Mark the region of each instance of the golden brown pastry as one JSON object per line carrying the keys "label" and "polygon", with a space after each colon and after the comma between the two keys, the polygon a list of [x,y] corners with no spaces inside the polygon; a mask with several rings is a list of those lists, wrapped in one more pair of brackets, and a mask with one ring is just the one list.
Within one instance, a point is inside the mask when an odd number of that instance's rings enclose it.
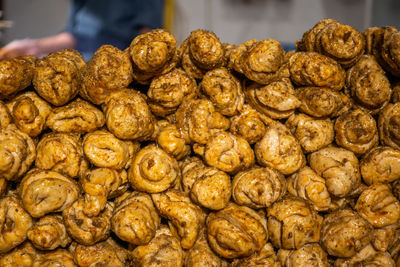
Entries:
{"label": "golden brown pastry", "polygon": [[335,60],[315,52],[296,52],[290,57],[289,62],[290,78],[296,85],[303,86],[307,86],[328,87],[334,90],[339,91],[344,86],[345,76],[345,72],[339,64]]}
{"label": "golden brown pastry", "polygon": [[159,121],[157,122],[159,129],[155,138],[158,145],[160,147],[166,152],[173,156],[178,160],[179,160],[190,154],[191,150],[190,146],[183,137],[183,135],[176,125],[168,122],[169,121]]}
{"label": "golden brown pastry", "polygon": [[166,226],[161,226],[157,231],[155,236],[148,245],[144,245],[138,246],[133,250],[131,254],[132,262],[133,266],[164,267],[183,267],[183,261],[184,253],[180,245],[179,241],[171,232]]}
{"label": "golden brown pastry", "polygon": [[348,96],[352,98],[356,106],[372,114],[376,114],[389,103],[392,93],[391,86],[387,77],[386,76],[384,70],[379,65],[373,56],[369,55],[364,55],[354,66],[347,71],[347,74],[345,87],[345,91]]}
{"label": "golden brown pastry", "polygon": [[108,238],[107,240],[100,242],[90,246],[86,246],[75,242],[73,242],[69,249],[73,255],[74,261],[77,264],[82,267],[93,267],[97,266],[110,267],[122,267],[129,266],[128,263],[129,256],[128,251],[116,242],[111,238]]}
{"label": "golden brown pastry", "polygon": [[400,233],[398,227],[399,229],[399,223],[397,222],[396,224],[390,225],[386,227],[379,228],[375,228],[373,232],[373,237],[372,242],[371,242],[375,250],[383,252],[387,251],[395,245],[395,243],[400,241],[398,238]]}
{"label": "golden brown pastry", "polygon": [[48,102],[56,106],[61,106],[66,104],[77,95],[81,87],[82,81],[82,74],[86,66],[86,64],[82,56],[77,50],[67,49],[52,53],[45,57],[38,60],[32,81],[35,89],[40,96]]}
{"label": "golden brown pastry", "polygon": [[111,217],[112,230],[120,239],[135,245],[144,245],[150,242],[153,238],[160,224],[160,218],[154,206],[150,195],[140,192],[133,192],[122,196],[115,201],[116,206],[114,210],[112,218]]}
{"label": "golden brown pastry", "polygon": [[3,99],[11,97],[14,94],[27,88],[31,83],[34,74],[36,58],[29,56],[23,56],[10,59],[0,60],[0,73],[2,73],[0,80],[0,99]]}
{"label": "golden brown pastry", "polygon": [[32,139],[26,134],[17,129],[14,125],[10,125],[6,128],[0,129],[0,178],[8,180],[13,181],[19,180],[22,175],[29,169],[36,157],[36,152],[35,145]]}
{"label": "golden brown pastry", "polygon": [[139,140],[137,141],[149,140],[154,131],[154,118],[146,102],[146,97],[138,91],[131,89],[122,89],[120,90],[114,91],[107,96],[104,103],[104,111],[106,118],[106,123],[108,130],[118,138],[122,139]]}
{"label": "golden brown pastry", "polygon": [[309,157],[309,165],[318,175],[325,179],[327,188],[330,194],[336,197],[345,197],[351,193],[360,185],[361,179],[358,160],[352,151],[332,146],[327,147],[312,153]]}
{"label": "golden brown pastry", "polygon": [[315,242],[319,242],[320,236],[321,223],[323,218],[309,205],[302,199],[289,196],[279,201],[273,203],[271,207],[267,209],[268,215],[268,232],[272,243],[276,248],[293,249],[298,249],[305,244]]}
{"label": "golden brown pastry", "polygon": [[8,128],[6,127],[12,123],[12,118],[9,110],[7,106],[4,102],[0,100],[0,129],[3,128]]}
{"label": "golden brown pastry", "polygon": [[360,164],[360,169],[362,177],[364,182],[369,185],[379,183],[389,183],[394,181],[400,178],[400,151],[387,146],[379,146],[372,149],[366,154],[362,157]]}
{"label": "golden brown pastry", "polygon": [[236,115],[240,113],[244,102],[244,95],[242,90],[242,86],[239,80],[225,67],[221,67],[208,71],[204,76],[200,84],[199,85],[203,93],[209,98],[216,108],[220,113],[227,116],[231,116]]}
{"label": "golden brown pastry", "polygon": [[32,243],[35,247],[41,250],[53,250],[59,247],[66,247],[71,242],[71,238],[68,235],[63,220],[62,216],[58,214],[52,215],[47,215],[41,218],[29,229],[27,233],[27,237]]}
{"label": "golden brown pastry", "polygon": [[179,49],[181,57],[181,64],[184,70],[192,77],[197,79],[201,79],[206,72],[213,69],[223,66],[225,62],[225,55],[224,48],[219,39],[213,32],[204,30],[196,30],[191,32],[188,38],[184,40]]}
{"label": "golden brown pastry", "polygon": [[288,187],[288,192],[293,195],[301,198],[311,204],[313,208],[317,211],[324,211],[328,210],[331,206],[331,198],[327,188],[325,179],[324,179],[313,171],[310,167],[306,166],[297,172],[292,175],[287,179]]}
{"label": "golden brown pastry", "polygon": [[[327,258],[327,254],[321,247],[318,243],[309,243],[296,250],[292,250],[288,252],[288,254],[284,259],[282,265],[288,267],[329,267],[330,265]],[[277,253],[279,254],[282,249]]]}
{"label": "golden brown pastry", "polygon": [[329,118],[325,119],[314,119],[302,113],[294,114],[289,117],[285,124],[292,134],[296,137],[304,151],[308,153],[316,151],[328,145],[333,142],[334,138],[334,130],[332,121]]}
{"label": "golden brown pastry", "polygon": [[27,241],[7,253],[0,256],[0,266],[5,267],[32,267],[33,263],[35,259],[38,255],[38,253],[31,243]]}
{"label": "golden brown pastry", "polygon": [[344,94],[331,89],[327,87],[303,87],[296,90],[297,97],[301,102],[299,109],[303,112],[311,116],[319,118],[330,117],[328,118],[336,117],[344,113],[350,109],[352,104],[349,98]]}
{"label": "golden brown pastry", "polygon": [[80,192],[78,185],[74,180],[55,171],[41,170],[36,168],[29,171],[22,180],[19,186],[19,193],[25,210],[29,212],[32,217],[38,218],[43,216],[48,213],[55,212],[59,212],[64,210],[72,204],[77,199]]}
{"label": "golden brown pastry", "polygon": [[399,82],[398,80],[393,83],[392,84],[392,97],[391,99],[392,103],[400,102],[400,80]]}
{"label": "golden brown pastry", "polygon": [[322,224],[321,233],[321,245],[329,255],[337,257],[351,257],[366,246],[371,240],[373,236],[372,234],[373,227],[355,212],[348,209],[342,209],[326,215]]}
{"label": "golden brown pastry", "polygon": [[103,113],[93,105],[79,98],[62,107],[54,108],[48,117],[46,124],[50,129],[56,132],[65,132],[84,133],[92,131],[103,126],[105,122],[105,118]]}
{"label": "golden brown pastry", "polygon": [[390,254],[386,252],[378,252],[373,249],[372,246],[368,245],[354,256],[348,259],[339,258],[335,261],[334,266],[337,267],[354,267],[358,266],[377,267],[396,267],[396,265]]}
{"label": "golden brown pastry", "polygon": [[13,194],[0,198],[0,253],[5,253],[16,247],[24,241],[27,237],[27,233],[29,229],[33,224],[31,216],[25,211],[20,200]]}
{"label": "golden brown pastry", "polygon": [[244,92],[246,97],[246,101],[254,108],[261,113],[266,115],[274,119],[282,119],[287,118],[294,113],[294,110],[299,107],[301,103],[295,95],[295,91],[289,79],[288,78],[284,78],[277,81],[272,82],[266,85],[260,85],[256,83],[252,83],[251,85],[245,87]]}
{"label": "golden brown pastry", "polygon": [[260,165],[267,167],[271,167],[276,169],[285,175],[292,174],[305,165],[305,158],[300,145],[297,140],[284,125],[278,122],[274,122],[269,124],[262,139],[258,142],[256,144],[254,149],[257,161]]}
{"label": "golden brown pastry", "polygon": [[107,239],[110,233],[111,225],[111,219],[114,207],[114,202],[107,202],[103,210],[96,216],[87,216],[85,213],[85,199],[81,197],[72,204],[62,211],[63,216],[65,225],[67,229],[69,235],[77,242],[84,245],[92,245],[100,241]]}
{"label": "golden brown pastry", "polygon": [[393,104],[388,104],[386,108],[379,114],[378,125],[381,144],[390,146],[396,149],[400,149],[400,102]]}
{"label": "golden brown pastry", "polygon": [[335,132],[335,137],[336,143],[340,146],[345,148],[353,152],[357,155],[363,154],[369,151],[373,147],[377,145],[379,141],[378,130],[376,124],[376,122],[372,116],[365,111],[358,109],[354,109],[343,114],[337,118],[334,126]]}
{"label": "golden brown pastry", "polygon": [[97,105],[103,104],[107,96],[112,92],[119,89],[125,88],[133,81],[132,66],[129,56],[117,48],[110,45],[103,45],[97,50],[87,64],[83,77],[83,82],[80,93],[82,97]]}
{"label": "golden brown pastry", "polygon": [[218,210],[226,207],[230,199],[232,188],[230,176],[216,168],[205,166],[201,159],[196,157],[192,157],[185,160],[181,163],[183,191],[188,194],[193,202],[203,207],[213,210]]}
{"label": "golden brown pastry", "polygon": [[182,192],[175,189],[171,189],[162,193],[152,194],[152,199],[156,208],[161,216],[169,220],[169,225],[174,235],[179,237],[181,246],[184,249],[190,249],[194,244],[205,221],[205,216],[202,210],[197,206],[191,202],[189,198]]}
{"label": "golden brown pastry", "polygon": [[44,252],[37,256],[32,266],[33,267],[53,267],[57,266],[58,267],[74,267],[78,266],[74,263],[73,256],[71,253],[64,249],[56,249],[58,250]]}
{"label": "golden brown pastry", "polygon": [[180,182],[181,172],[178,163],[175,158],[171,157],[168,153],[153,144],[151,144],[138,151],[134,158],[130,170],[129,168],[128,177],[129,181],[133,189],[149,193],[157,193],[162,192],[175,185],[179,180]]}
{"label": "golden brown pastry", "polygon": [[8,189],[8,185],[9,185],[6,179],[2,178],[0,178],[0,196],[1,196],[6,193]]}
{"label": "golden brown pastry", "polygon": [[286,181],[283,175],[273,168],[267,167],[264,168],[257,167],[240,172],[234,176],[232,183],[232,195],[233,199],[237,204],[246,206],[255,209],[270,207],[273,203],[281,198],[286,193],[287,187]]}
{"label": "golden brown pastry", "polygon": [[62,133],[52,132],[43,135],[36,147],[37,153],[35,164],[36,168],[55,171],[73,178],[81,176],[88,167],[88,163],[83,153],[82,144],[79,134],[69,133]]}
{"label": "golden brown pastry", "polygon": [[277,255],[276,255],[272,245],[270,243],[266,243],[261,249],[260,251],[255,253],[249,257],[241,259],[236,259],[232,262],[231,267],[260,267],[264,266],[271,267],[281,267],[281,264],[278,259]]}
{"label": "golden brown pastry", "polygon": [[184,102],[178,109],[176,113],[176,124],[179,130],[180,129],[185,140],[189,143],[193,143],[206,144],[212,134],[219,131],[228,129],[230,123],[228,119],[224,117],[221,113],[217,112],[211,101],[204,99],[192,99]]}
{"label": "golden brown pastry", "polygon": [[178,61],[178,56],[176,50],[176,45],[177,43],[174,37],[166,31],[162,29],[156,29],[137,36],[130,45],[128,52],[131,58],[133,67],[133,76],[136,81],[142,84],[149,84],[152,78],[161,74],[164,74],[168,72],[176,66]]}
{"label": "golden brown pastry", "polygon": [[152,112],[157,116],[164,117],[170,114],[175,112],[177,108],[181,105],[184,100],[194,98],[198,93],[197,85],[195,80],[187,74],[181,68],[176,68],[171,71],[165,74],[159,76],[152,79],[151,83],[147,92],[148,100],[148,104]]}
{"label": "golden brown pastry", "polygon": [[208,215],[206,224],[208,240],[210,246],[219,256],[230,259],[249,256],[256,252],[260,251],[266,243],[268,239],[267,225],[265,215],[247,207],[243,206],[239,206],[231,202],[226,208],[215,213],[211,213]]}
{"label": "golden brown pastry", "polygon": [[255,162],[254,153],[247,141],[240,137],[224,131],[220,131],[212,135],[207,143],[204,147],[198,146],[193,147],[196,153],[201,155],[206,163],[223,171],[233,174],[252,166]]}

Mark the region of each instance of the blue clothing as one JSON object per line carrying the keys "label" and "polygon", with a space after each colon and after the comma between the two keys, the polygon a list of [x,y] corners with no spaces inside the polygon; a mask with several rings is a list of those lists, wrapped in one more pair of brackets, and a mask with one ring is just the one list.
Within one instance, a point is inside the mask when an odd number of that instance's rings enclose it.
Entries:
{"label": "blue clothing", "polygon": [[131,41],[138,35],[140,27],[158,28],[162,27],[163,0],[73,0],[71,6],[69,14],[68,23],[65,31],[70,33],[77,39],[76,49],[84,55],[85,60],[88,60],[99,47],[104,44],[110,44],[123,50],[129,46]]}

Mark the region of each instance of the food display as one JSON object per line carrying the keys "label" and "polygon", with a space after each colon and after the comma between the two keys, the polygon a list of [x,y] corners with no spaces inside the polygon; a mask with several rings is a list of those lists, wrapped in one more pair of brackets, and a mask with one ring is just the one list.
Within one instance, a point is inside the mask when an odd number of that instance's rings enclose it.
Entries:
{"label": "food display", "polygon": [[275,39],[250,40],[238,45],[223,43],[214,32],[195,29],[180,45],[168,31],[159,29],[137,36],[124,51],[110,45],[102,45],[87,63],[75,49],[58,51],[40,59],[31,56],[0,60],[0,266],[100,266],[243,267],[258,266],[285,267],[310,266],[323,267],[400,266],[400,33],[393,27],[373,27],[361,32],[336,20],[324,19],[308,30],[296,44],[296,50],[286,52]]}

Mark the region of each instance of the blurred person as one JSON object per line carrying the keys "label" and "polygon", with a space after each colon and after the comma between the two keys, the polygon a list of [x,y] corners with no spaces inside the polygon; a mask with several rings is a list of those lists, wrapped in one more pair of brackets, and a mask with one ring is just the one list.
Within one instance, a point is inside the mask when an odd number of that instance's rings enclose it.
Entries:
{"label": "blurred person", "polygon": [[31,55],[40,56],[63,49],[73,48],[79,51],[84,57],[86,61],[90,59],[94,52],[103,44],[109,44],[117,47],[122,50],[128,47],[133,39],[138,35],[144,33],[153,29],[162,27],[162,16],[164,4],[164,0],[72,0],[69,12],[68,20],[66,28],[60,33],[52,36],[35,39],[29,39],[15,40],[0,49],[0,59],[26,55]]}

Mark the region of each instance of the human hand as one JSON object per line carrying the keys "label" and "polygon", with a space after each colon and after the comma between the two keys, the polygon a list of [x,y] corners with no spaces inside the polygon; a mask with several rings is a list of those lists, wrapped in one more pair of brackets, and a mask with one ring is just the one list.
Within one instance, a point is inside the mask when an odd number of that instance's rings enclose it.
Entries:
{"label": "human hand", "polygon": [[23,39],[21,40],[15,40],[9,43],[5,46],[0,49],[0,59],[4,59],[13,58],[19,56],[32,55],[36,55],[37,53],[37,44],[36,40],[32,39]]}

